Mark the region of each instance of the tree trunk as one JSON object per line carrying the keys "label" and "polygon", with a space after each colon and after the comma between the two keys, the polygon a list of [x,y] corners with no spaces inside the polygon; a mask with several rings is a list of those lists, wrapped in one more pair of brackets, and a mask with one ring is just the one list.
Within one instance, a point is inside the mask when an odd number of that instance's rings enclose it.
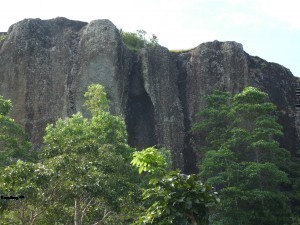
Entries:
{"label": "tree trunk", "polygon": [[81,219],[80,212],[81,212],[80,209],[80,202],[79,200],[75,198],[74,201],[75,199],[74,212],[74,225],[82,225],[81,222],[80,217]]}
{"label": "tree trunk", "polygon": [[198,225],[198,224],[193,214],[190,214],[189,217],[191,221],[191,225]]}

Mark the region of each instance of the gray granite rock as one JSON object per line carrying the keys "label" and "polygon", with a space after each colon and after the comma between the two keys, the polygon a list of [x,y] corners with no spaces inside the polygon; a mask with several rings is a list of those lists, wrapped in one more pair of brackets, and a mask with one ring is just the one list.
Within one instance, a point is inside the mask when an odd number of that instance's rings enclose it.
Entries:
{"label": "gray granite rock", "polygon": [[248,55],[241,44],[234,42],[213,42],[203,43],[194,49],[184,53],[173,53],[161,46],[142,49],[137,52],[129,51],[123,43],[118,30],[109,20],[97,20],[87,23],[60,18],[50,20],[28,19],[19,22],[11,26],[4,40],[0,40],[0,94],[7,98],[11,98],[13,102],[13,109],[12,116],[26,128],[34,145],[38,148],[42,143],[45,126],[78,111],[87,113],[83,106],[84,99],[83,94],[91,83],[100,83],[104,85],[111,101],[111,112],[121,116],[125,119],[129,136],[129,144],[140,149],[149,146],[164,146],[172,150],[174,161],[174,167],[183,169],[187,173],[197,172],[197,158],[202,157],[194,150],[201,144],[197,138],[188,132],[197,119],[194,114],[204,108],[205,104],[203,97],[215,89],[226,90],[233,94],[239,93],[245,87],[250,85],[260,88],[269,94],[271,101],[277,105],[280,122],[284,128],[285,135],[280,143],[294,154],[300,137],[300,115],[296,113],[295,106],[296,99],[295,92],[299,79],[293,76],[289,70],[278,64],[266,62],[262,59]]}

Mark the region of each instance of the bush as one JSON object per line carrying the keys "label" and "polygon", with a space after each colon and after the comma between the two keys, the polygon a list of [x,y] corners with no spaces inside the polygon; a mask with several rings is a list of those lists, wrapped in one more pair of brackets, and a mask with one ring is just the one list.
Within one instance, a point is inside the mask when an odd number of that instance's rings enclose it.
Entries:
{"label": "bush", "polygon": [[148,41],[145,36],[146,36],[147,32],[143,30],[138,30],[135,32],[125,32],[121,30],[120,31],[120,32],[122,39],[124,43],[130,50],[137,51],[143,48],[148,47],[153,47],[157,45],[158,45],[158,39],[156,35],[152,34],[152,36],[150,40]]}
{"label": "bush", "polygon": [[7,35],[0,34],[0,41],[4,40],[5,39]]}

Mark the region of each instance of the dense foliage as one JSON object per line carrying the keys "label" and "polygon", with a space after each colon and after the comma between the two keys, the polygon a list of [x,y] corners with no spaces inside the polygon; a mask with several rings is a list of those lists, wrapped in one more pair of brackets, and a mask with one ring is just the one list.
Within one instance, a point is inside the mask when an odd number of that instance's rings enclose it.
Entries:
{"label": "dense foliage", "polygon": [[141,224],[177,224],[186,225],[191,224],[195,225],[200,224],[204,225],[208,223],[208,205],[209,203],[218,201],[216,194],[211,186],[201,182],[199,176],[195,174],[189,175],[182,174],[178,171],[171,171],[164,176],[163,178],[155,180],[155,179],[150,182],[150,188],[146,189],[143,194],[143,200],[151,199],[154,200],[153,204],[148,208],[145,215],[140,218]]}
{"label": "dense foliage", "polygon": [[[122,218],[122,208],[126,209],[131,200],[130,194],[136,189],[134,172],[130,165],[130,158],[133,151],[127,144],[127,136],[124,122],[121,118],[111,115],[108,110],[108,101],[101,85],[92,85],[86,95],[87,99],[86,104],[91,111],[93,116],[85,119],[80,112],[69,118],[59,119],[55,125],[51,124],[47,127],[44,139],[45,146],[41,155],[43,162],[34,164],[21,161],[6,167],[1,173],[0,186],[4,195],[25,195],[26,199],[15,202],[8,202],[8,206],[3,213],[6,217],[0,217],[1,224],[72,224],[78,225],[85,224],[114,224],[109,222],[113,215],[119,214]],[[114,222],[120,224],[119,217],[115,217]],[[6,112],[8,107],[3,107],[2,111]]]}
{"label": "dense foliage", "polygon": [[288,151],[280,147],[277,138],[282,135],[281,126],[277,122],[277,118],[275,112],[275,106],[269,102],[267,94],[262,92],[255,88],[247,87],[242,93],[235,95],[232,99],[228,93],[217,91],[206,98],[207,106],[199,115],[202,121],[195,125],[194,130],[199,130],[199,135],[205,138],[201,150],[204,155],[200,165],[200,175],[210,184],[217,188],[220,194],[221,202],[213,208],[211,219],[212,224],[235,224],[239,225],[264,224],[290,224],[291,213],[289,205],[289,200],[286,196],[285,192],[282,191],[282,187],[290,182],[287,172],[287,165],[290,165],[290,156]]}
{"label": "dense foliage", "polygon": [[[217,91],[206,97],[206,108],[199,113],[199,121],[192,130],[201,137],[200,155],[203,156],[200,163],[200,174],[186,175],[177,170],[172,171],[171,152],[164,148],[158,149],[151,147],[138,151],[128,146],[126,128],[123,119],[109,113],[109,101],[103,87],[97,84],[90,86],[85,94],[86,100],[85,105],[91,113],[89,117],[85,117],[79,112],[47,126],[43,148],[38,155],[33,153],[24,130],[9,116],[12,106],[11,102],[0,97],[0,196],[17,196],[18,200],[0,199],[0,224],[7,225],[19,224],[23,225],[104,224],[114,225],[131,224],[225,225],[250,225],[254,224],[267,225],[299,225],[300,179],[299,157],[290,158],[289,152],[281,148],[277,140],[282,134],[282,127],[278,124],[274,105],[268,101],[268,95],[255,88],[248,87],[243,92],[232,97],[229,93]],[[145,32],[139,31],[141,40]]]}
{"label": "dense foliage", "polygon": [[1,171],[0,184],[1,195],[6,196],[15,196],[13,197],[25,196],[25,199],[11,200],[3,200],[4,206],[1,207],[1,211],[0,224],[6,225],[21,224],[42,224],[40,223],[36,223],[40,217],[50,205],[56,194],[52,187],[48,187],[51,175],[53,175],[53,170],[49,169],[40,163],[25,162],[20,160],[12,164]]}
{"label": "dense foliage", "polygon": [[34,160],[33,156],[30,152],[31,145],[22,127],[13,120],[9,115],[10,111],[11,111],[12,105],[10,100],[5,100],[1,95],[0,97],[0,154],[0,168],[4,166],[9,164],[18,159],[29,160]]}
{"label": "dense foliage", "polygon": [[186,225],[191,224],[195,225],[200,224],[208,224],[208,209],[207,205],[212,202],[217,202],[218,198],[210,185],[204,184],[201,182],[198,175],[187,175],[183,174],[178,171],[168,171],[167,160],[162,153],[153,148],[149,148],[140,152],[136,152],[132,161],[132,164],[138,168],[140,173],[145,172],[155,175],[154,178],[150,179],[148,187],[143,191],[143,200],[149,201],[151,203],[137,222],[137,224],[177,224]]}
{"label": "dense foliage", "polygon": [[137,167],[139,169],[139,173],[146,172],[154,174],[160,174],[165,172],[165,170],[168,166],[168,164],[164,156],[157,151],[154,147],[150,147],[140,152],[137,152],[133,153],[133,159],[131,162],[132,165]]}

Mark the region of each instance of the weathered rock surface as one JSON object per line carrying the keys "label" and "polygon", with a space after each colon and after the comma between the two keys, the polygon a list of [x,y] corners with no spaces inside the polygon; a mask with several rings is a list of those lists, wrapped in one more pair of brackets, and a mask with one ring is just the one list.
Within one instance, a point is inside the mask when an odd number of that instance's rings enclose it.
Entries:
{"label": "weathered rock surface", "polygon": [[58,118],[70,115],[77,111],[85,111],[83,107],[83,94],[91,83],[100,83],[105,86],[111,101],[111,111],[124,117],[129,135],[129,144],[141,148],[155,145],[170,148],[173,153],[175,167],[182,168],[187,172],[195,172],[197,155],[195,151],[197,139],[188,132],[192,124],[196,121],[195,113],[204,108],[203,97],[216,88],[229,91],[234,94],[239,92],[245,87],[250,85],[258,87],[269,94],[270,100],[278,106],[278,113],[284,129],[285,136],[281,141],[282,145],[294,153],[300,137],[300,129],[295,108],[296,97],[295,92],[299,79],[293,76],[289,70],[275,63],[269,63],[262,59],[248,55],[243,49],[242,45],[234,42],[220,42],[216,41],[202,44],[189,52],[181,53],[173,53],[160,46],[152,48],[143,49],[138,52],[129,51],[124,45],[116,28],[109,20],[96,20],[88,24],[83,22],[68,20],[64,18],[58,18],[50,20],[27,19],[12,25],[7,34],[5,40],[0,41],[0,94],[13,100],[13,117],[23,125],[29,133],[32,141],[36,146],[40,146],[46,124],[55,122]]}

